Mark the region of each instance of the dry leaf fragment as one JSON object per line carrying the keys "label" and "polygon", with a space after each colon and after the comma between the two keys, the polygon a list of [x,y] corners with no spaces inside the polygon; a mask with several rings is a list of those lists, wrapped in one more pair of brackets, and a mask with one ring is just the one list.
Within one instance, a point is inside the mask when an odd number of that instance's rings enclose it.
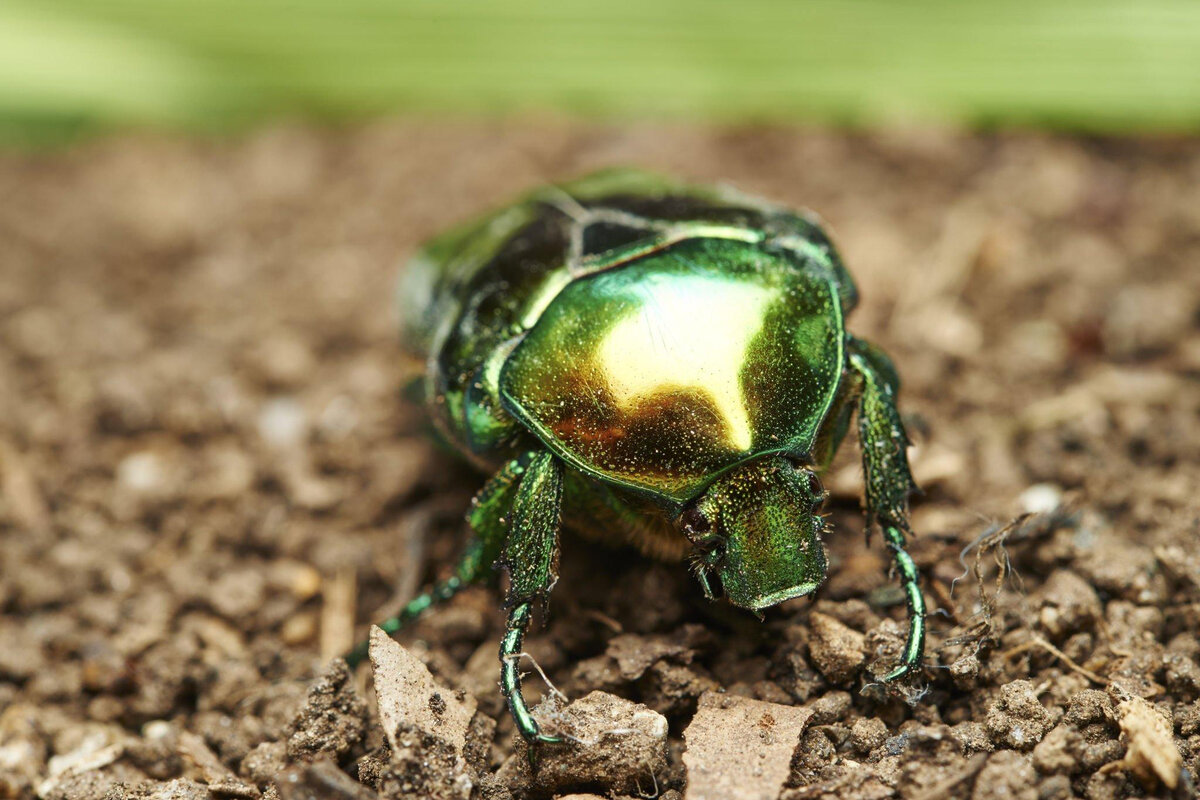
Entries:
{"label": "dry leaf fragment", "polygon": [[1178,784],[1182,763],[1182,757],[1174,741],[1170,724],[1151,704],[1142,698],[1134,696],[1121,702],[1117,708],[1119,726],[1127,745],[1127,752],[1122,760],[1106,765],[1104,772],[1126,768],[1146,786],[1153,787],[1156,780],[1170,790],[1174,790]]}

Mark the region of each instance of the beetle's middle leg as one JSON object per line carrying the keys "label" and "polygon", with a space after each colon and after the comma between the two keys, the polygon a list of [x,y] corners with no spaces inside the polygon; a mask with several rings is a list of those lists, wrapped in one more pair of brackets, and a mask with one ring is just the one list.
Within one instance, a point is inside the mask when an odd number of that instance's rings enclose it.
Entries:
{"label": "beetle's middle leg", "polygon": [[[513,505],[517,487],[528,457],[521,457],[506,463],[484,486],[473,499],[466,519],[474,534],[452,575],[434,585],[427,591],[413,598],[397,615],[379,623],[379,627],[392,636],[433,606],[451,598],[462,589],[491,575],[495,564],[501,555],[507,530],[505,515]],[[368,641],[363,640],[345,658],[352,668],[368,656]]]}
{"label": "beetle's middle leg", "polygon": [[891,682],[919,669],[923,656],[926,631],[926,608],[915,563],[905,548],[906,534],[910,533],[907,510],[908,497],[915,489],[906,454],[908,440],[895,402],[900,382],[891,361],[884,353],[867,342],[851,338],[849,345],[849,365],[861,383],[859,406],[859,430],[865,478],[867,525],[878,524],[893,555],[906,597],[909,620],[909,632],[900,663],[882,679]]}

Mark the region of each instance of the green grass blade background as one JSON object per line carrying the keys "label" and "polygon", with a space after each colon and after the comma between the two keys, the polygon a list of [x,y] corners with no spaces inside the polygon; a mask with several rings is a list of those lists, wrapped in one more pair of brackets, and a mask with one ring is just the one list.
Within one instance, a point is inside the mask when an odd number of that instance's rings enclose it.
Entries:
{"label": "green grass blade background", "polygon": [[899,121],[1034,124],[1093,130],[1192,129],[1200,120],[1200,3],[1195,0],[1086,0],[970,2],[963,0],[781,2],[777,0],[562,0],[558,2],[455,0],[0,0],[0,127],[25,132],[149,123],[215,130],[282,113],[341,117],[409,111],[495,114],[533,110],[602,115],[871,123]]}

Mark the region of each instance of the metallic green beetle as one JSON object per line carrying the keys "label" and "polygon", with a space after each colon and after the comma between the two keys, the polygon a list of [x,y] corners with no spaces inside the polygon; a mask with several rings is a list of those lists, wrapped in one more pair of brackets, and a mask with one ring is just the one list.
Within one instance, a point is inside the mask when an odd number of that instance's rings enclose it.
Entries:
{"label": "metallic green beetle", "polygon": [[884,680],[895,680],[920,666],[924,640],[924,605],[915,564],[904,549],[911,479],[906,456],[907,438],[895,404],[899,378],[885,353],[845,332],[843,319],[856,303],[856,287],[826,235],[814,220],[726,189],[689,186],[639,172],[611,171],[534,192],[516,204],[431,241],[411,264],[401,288],[407,344],[425,362],[425,399],[436,428],[464,457],[492,474],[466,516],[475,535],[455,573],[381,625],[390,634],[429,607],[502,566],[509,574],[507,631],[500,651],[502,688],[519,731],[529,743],[558,741],[540,731],[521,694],[517,661],[535,604],[545,602],[557,579],[560,520],[585,535],[632,544],[651,556],[689,560],[707,598],[714,598],[714,577],[731,604],[756,611],[814,591],[826,576],[819,511],[825,496],[819,480],[857,412],[865,472],[867,521],[880,527],[892,551],[907,598],[911,630],[900,663]]}

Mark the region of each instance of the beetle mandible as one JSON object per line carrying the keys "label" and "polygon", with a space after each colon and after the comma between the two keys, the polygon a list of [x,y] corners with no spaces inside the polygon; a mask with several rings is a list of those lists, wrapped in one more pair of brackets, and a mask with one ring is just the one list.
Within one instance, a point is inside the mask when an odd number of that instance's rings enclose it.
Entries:
{"label": "beetle mandible", "polygon": [[[908,497],[915,488],[905,454],[908,441],[895,403],[900,379],[884,352],[845,331],[844,318],[856,304],[857,288],[816,219],[722,188],[686,185],[638,171],[608,171],[533,192],[515,204],[432,240],[411,262],[400,288],[407,347],[425,361],[424,396],[435,429],[465,458],[491,475],[466,514],[473,536],[454,572],[381,625],[391,634],[434,604],[504,568],[509,576],[507,625],[500,651],[502,689],[519,732],[530,743],[559,741],[541,731],[522,697],[517,661],[535,606],[545,603],[557,579],[560,522],[583,533],[634,545],[650,556],[689,560],[706,598],[716,597],[715,583],[732,604],[755,612],[816,590],[825,577],[821,475],[857,414],[864,469],[867,526],[878,526],[892,554],[908,602],[909,630],[901,660],[883,680],[893,681],[920,668],[925,638],[925,608],[915,564],[905,549]],[[367,652],[362,644],[349,657],[357,663]]]}

